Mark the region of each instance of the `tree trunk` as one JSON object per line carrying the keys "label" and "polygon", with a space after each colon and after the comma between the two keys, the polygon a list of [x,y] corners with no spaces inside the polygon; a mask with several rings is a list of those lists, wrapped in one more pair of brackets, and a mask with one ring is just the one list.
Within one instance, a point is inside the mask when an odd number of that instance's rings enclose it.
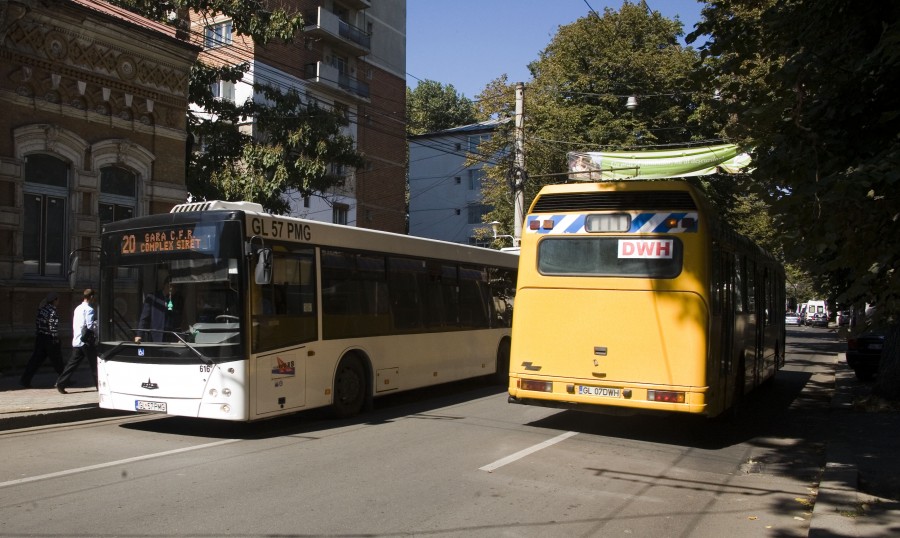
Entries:
{"label": "tree trunk", "polygon": [[885,340],[879,367],[879,372],[874,389],[875,394],[887,400],[894,401],[900,401],[900,322],[889,325],[885,336]]}

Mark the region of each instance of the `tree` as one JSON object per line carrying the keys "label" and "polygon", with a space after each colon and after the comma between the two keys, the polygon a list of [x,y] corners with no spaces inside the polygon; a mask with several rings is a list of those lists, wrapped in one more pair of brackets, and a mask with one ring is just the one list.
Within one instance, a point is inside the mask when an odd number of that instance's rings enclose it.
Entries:
{"label": "tree", "polygon": [[[698,57],[696,52],[679,44],[682,29],[680,21],[668,19],[642,2],[636,4],[626,1],[618,11],[607,8],[601,16],[591,14],[560,28],[548,45],[529,66],[533,79],[526,84],[525,105],[526,168],[529,175],[525,188],[526,207],[544,184],[562,181],[567,168],[566,154],[570,151],[596,151],[608,148],[644,148],[673,143],[688,144],[692,140],[701,141],[717,136],[715,125],[697,113],[712,102],[712,96],[705,98],[700,94],[693,75]],[[509,152],[507,161],[489,171],[489,179],[483,183],[483,192],[495,209],[485,218],[506,223],[513,222],[509,183],[512,172],[513,153]],[[503,76],[492,82],[478,98],[480,116],[511,116],[514,90]],[[512,142],[511,125],[506,125],[480,153],[491,154]],[[628,96],[635,96],[640,104],[633,110],[626,110],[625,103]]]}
{"label": "tree", "polygon": [[900,234],[892,233],[900,216],[897,203],[900,181],[900,97],[895,90],[900,82],[900,5],[889,1],[857,2],[846,0],[802,0],[753,2],[738,0],[721,0],[704,8],[702,21],[692,36],[708,34],[703,55],[718,59],[707,75],[710,83],[720,85],[725,105],[732,118],[725,131],[754,148],[753,181],[773,197],[773,212],[778,226],[786,235],[786,256],[812,269],[816,278],[839,290],[838,301],[843,304],[877,304],[878,322],[890,327],[875,391],[887,398],[900,400],[900,279],[897,274]]}
{"label": "tree", "polygon": [[[210,66],[198,61],[191,73],[190,101],[205,112],[188,112],[188,129],[196,141],[189,154],[186,184],[189,191],[198,198],[256,201],[270,211],[284,214],[290,207],[283,195],[290,190],[307,196],[323,192],[343,181],[342,168],[362,166],[363,158],[355,151],[352,138],[342,133],[349,121],[342,112],[321,107],[315,101],[305,100],[294,90],[283,91],[268,85],[256,84],[253,89],[259,98],[239,103],[213,98],[212,85],[218,81],[239,82],[249,67],[247,63],[234,66]],[[304,25],[301,14],[283,9],[267,9],[267,2],[258,0],[110,0],[115,3],[151,19],[178,24],[183,18],[170,19],[170,14],[193,12],[205,17],[220,14],[230,17],[236,34],[250,36],[258,47],[271,42],[289,44]],[[238,124],[254,118],[260,134],[255,137],[240,131]]]}
{"label": "tree", "polygon": [[452,84],[444,85],[439,82],[431,80],[424,80],[419,82],[414,90],[407,87],[406,96],[407,135],[415,135],[438,131],[458,126],[470,124],[476,121],[474,106],[470,100],[458,93]]}

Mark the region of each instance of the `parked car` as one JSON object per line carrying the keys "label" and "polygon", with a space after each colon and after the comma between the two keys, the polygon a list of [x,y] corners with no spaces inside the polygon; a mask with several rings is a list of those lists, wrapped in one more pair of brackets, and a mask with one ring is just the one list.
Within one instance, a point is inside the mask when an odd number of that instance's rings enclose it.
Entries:
{"label": "parked car", "polygon": [[885,330],[874,330],[855,336],[848,337],[846,356],[847,363],[854,371],[859,381],[871,381],[877,374],[884,344]]}
{"label": "parked car", "polygon": [[785,326],[801,326],[801,321],[799,315],[793,312],[787,312],[785,316]]}
{"label": "parked car", "polygon": [[851,311],[847,310],[837,311],[835,321],[838,326],[845,326],[850,324],[851,315]]}
{"label": "parked car", "polygon": [[807,315],[806,322],[807,325],[813,327],[828,327],[828,322],[827,315],[824,313],[813,313]]}

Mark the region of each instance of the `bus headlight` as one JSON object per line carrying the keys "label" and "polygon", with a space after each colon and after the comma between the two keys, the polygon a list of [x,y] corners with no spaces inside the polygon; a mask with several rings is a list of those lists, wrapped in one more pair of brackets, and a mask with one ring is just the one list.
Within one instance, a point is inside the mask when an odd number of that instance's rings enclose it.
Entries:
{"label": "bus headlight", "polygon": [[230,397],[232,393],[231,389],[227,388],[224,388],[222,391],[223,396],[228,397]]}
{"label": "bus headlight", "polygon": [[213,388],[212,387],[209,391],[209,395],[212,397],[216,397],[218,394],[218,393],[217,389]]}

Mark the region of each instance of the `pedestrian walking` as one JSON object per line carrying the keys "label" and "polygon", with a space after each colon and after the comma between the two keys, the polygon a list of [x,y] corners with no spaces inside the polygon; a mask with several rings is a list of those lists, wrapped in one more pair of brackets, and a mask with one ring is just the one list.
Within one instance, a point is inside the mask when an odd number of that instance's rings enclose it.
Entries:
{"label": "pedestrian walking", "polygon": [[89,288],[84,290],[82,303],[74,310],[72,326],[73,328],[72,355],[56,382],[56,388],[60,393],[67,394],[66,388],[69,383],[71,375],[78,367],[83,359],[87,359],[92,372],[95,388],[97,384],[96,344],[97,324],[93,303],[94,299],[94,291]]}
{"label": "pedestrian walking", "polygon": [[31,388],[31,383],[34,375],[48,357],[57,375],[62,373],[64,366],[59,337],[59,324],[60,320],[57,309],[58,297],[57,292],[50,292],[41,303],[37,312],[35,324],[35,344],[33,353],[29,360],[19,382],[23,388]]}

